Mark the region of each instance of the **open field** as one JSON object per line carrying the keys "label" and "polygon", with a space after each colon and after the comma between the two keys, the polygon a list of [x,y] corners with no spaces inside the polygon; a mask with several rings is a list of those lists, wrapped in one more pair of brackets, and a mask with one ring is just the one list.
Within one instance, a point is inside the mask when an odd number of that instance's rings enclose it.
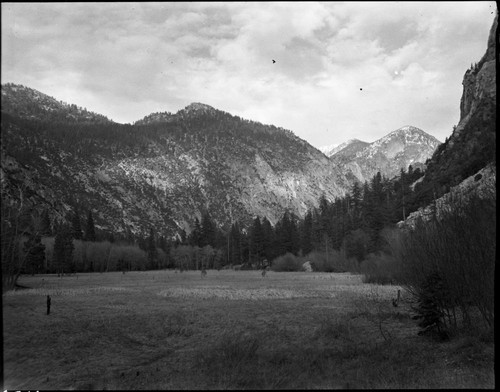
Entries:
{"label": "open field", "polygon": [[[94,273],[60,278],[52,275],[23,276],[18,283],[31,288],[6,293],[3,297],[4,366],[4,389],[164,389],[393,388],[494,388],[494,346],[491,341],[462,336],[440,343],[418,336],[416,322],[411,319],[410,305],[403,292],[400,306],[393,307],[390,300],[396,296],[398,287],[363,284],[360,275],[316,273],[269,273],[263,278],[260,271],[210,270],[203,280],[199,271],[182,272],[166,271]],[[51,314],[46,316],[46,294],[52,297]]]}

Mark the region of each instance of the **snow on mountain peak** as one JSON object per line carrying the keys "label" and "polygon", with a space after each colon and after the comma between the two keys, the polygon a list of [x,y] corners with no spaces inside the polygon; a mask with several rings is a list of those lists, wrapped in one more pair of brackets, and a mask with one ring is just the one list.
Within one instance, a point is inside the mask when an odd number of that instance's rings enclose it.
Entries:
{"label": "snow on mountain peak", "polygon": [[322,152],[323,154],[327,155],[336,148],[340,144],[336,143],[335,144],[327,145],[319,147],[318,150]]}
{"label": "snow on mountain peak", "polygon": [[345,142],[338,144],[334,144],[326,146],[320,147],[319,150],[324,154],[329,157],[330,157],[348,146],[354,143],[364,143],[358,139],[354,138],[350,139]]}

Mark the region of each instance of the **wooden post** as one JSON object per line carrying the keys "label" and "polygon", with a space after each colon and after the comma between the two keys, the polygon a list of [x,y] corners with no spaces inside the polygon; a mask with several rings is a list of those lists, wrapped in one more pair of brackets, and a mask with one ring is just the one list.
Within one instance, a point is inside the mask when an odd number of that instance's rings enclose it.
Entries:
{"label": "wooden post", "polygon": [[51,314],[50,313],[51,299],[50,295],[47,295],[47,315]]}

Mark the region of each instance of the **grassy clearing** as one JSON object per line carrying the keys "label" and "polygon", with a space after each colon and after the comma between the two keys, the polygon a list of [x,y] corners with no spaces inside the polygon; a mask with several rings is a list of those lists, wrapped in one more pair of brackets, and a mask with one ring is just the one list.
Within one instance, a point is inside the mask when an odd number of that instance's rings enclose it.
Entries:
{"label": "grassy clearing", "polygon": [[[418,329],[410,316],[410,305],[403,296],[399,307],[395,308],[390,304],[399,287],[362,284],[361,276],[346,274],[307,273],[268,273],[264,279],[258,271],[222,271],[212,271],[202,280],[199,272],[154,271],[149,272],[81,274],[69,277],[46,276],[22,277],[19,283],[32,289],[9,292],[3,296],[4,348],[4,389],[238,389],[325,388],[494,388],[494,344],[490,341],[461,336],[443,344],[415,335]],[[46,294],[52,297],[51,315],[46,315]]]}

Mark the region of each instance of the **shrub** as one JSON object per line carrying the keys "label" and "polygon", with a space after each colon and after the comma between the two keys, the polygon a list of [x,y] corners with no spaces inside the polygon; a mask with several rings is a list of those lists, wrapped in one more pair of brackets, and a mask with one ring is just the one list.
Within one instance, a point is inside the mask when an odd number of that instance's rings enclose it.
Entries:
{"label": "shrub", "polygon": [[356,230],[352,231],[344,238],[342,246],[345,250],[346,255],[350,258],[352,257],[357,259],[358,262],[361,262],[365,258],[367,254],[367,250],[370,244],[370,236],[366,232],[361,229]]}
{"label": "shrub", "polygon": [[106,270],[106,267],[112,244],[108,241],[104,241],[102,242],[92,242],[87,245],[86,252],[86,259],[88,263],[89,271],[98,271],[102,272]]}
{"label": "shrub", "polygon": [[[457,327],[457,314],[461,314],[463,323],[472,327],[472,316],[477,309],[488,327],[494,326],[494,281],[496,246],[496,192],[486,198],[480,198],[476,195],[469,197],[467,201],[460,199],[452,200],[447,209],[440,209],[438,216],[427,222],[419,221],[413,230],[402,232],[400,241],[395,242],[397,248],[395,253],[401,262],[401,281],[411,294],[422,304],[424,300],[429,302],[428,295],[432,297],[432,303],[438,308],[441,325]],[[438,293],[433,293],[429,288],[429,278],[437,276],[443,289]],[[442,301],[440,292],[445,292],[447,300]]]}
{"label": "shrub", "polygon": [[443,284],[443,281],[438,274],[431,274],[426,280],[422,286],[419,295],[418,306],[414,309],[417,314],[413,318],[419,321],[418,326],[422,328],[418,335],[429,333],[437,330],[438,336],[443,339],[448,337],[446,330],[446,318],[442,310],[451,307],[450,301],[451,299],[448,291]]}
{"label": "shrub", "polygon": [[302,271],[302,265],[303,263],[301,259],[297,257],[290,253],[286,253],[285,255],[281,256],[273,260],[271,267],[272,270],[276,272],[298,271]]}
{"label": "shrub", "polygon": [[118,245],[113,247],[112,251],[110,254],[110,268],[116,269],[119,262],[119,260],[123,260],[124,264],[128,270],[145,270],[147,263],[147,253],[139,248],[138,246],[130,245]]}
{"label": "shrub", "polygon": [[244,263],[240,266],[240,270],[252,270],[254,269],[252,265],[253,264],[246,262],[248,263]]}
{"label": "shrub", "polygon": [[364,275],[363,280],[364,283],[390,284],[397,282],[398,271],[400,266],[399,261],[394,257],[385,253],[377,254],[372,253],[360,264],[360,272]]}
{"label": "shrub", "polygon": [[310,253],[305,257],[305,260],[310,261],[313,271],[322,272],[333,272],[333,267],[332,260],[330,260],[330,263],[327,262],[326,253],[315,251],[314,251]]}
{"label": "shrub", "polygon": [[359,271],[357,259],[353,258],[348,258],[343,250],[339,251],[329,248],[328,255],[324,252],[314,251],[308,254],[304,259],[305,260],[310,261],[313,270],[319,272],[357,272]]}

